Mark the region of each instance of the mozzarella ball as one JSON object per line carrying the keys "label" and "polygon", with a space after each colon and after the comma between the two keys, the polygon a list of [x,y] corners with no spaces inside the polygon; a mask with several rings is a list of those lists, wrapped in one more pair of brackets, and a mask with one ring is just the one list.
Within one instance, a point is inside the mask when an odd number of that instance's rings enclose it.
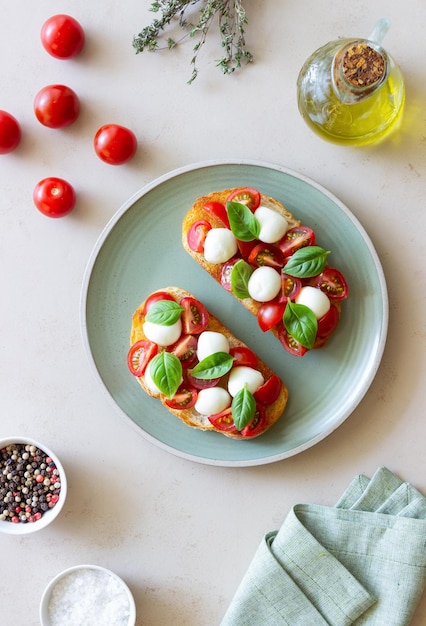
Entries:
{"label": "mozzarella ball", "polygon": [[145,384],[152,393],[157,394],[161,394],[160,390],[154,382],[151,375],[150,370],[150,368],[152,361],[151,361],[146,368],[143,379]]}
{"label": "mozzarella ball", "polygon": [[326,294],[319,289],[311,286],[304,286],[295,299],[298,304],[302,304],[310,308],[313,312],[316,318],[319,319],[328,312],[331,305],[330,301]]}
{"label": "mozzarella ball", "polygon": [[166,346],[171,345],[178,340],[182,332],[182,323],[180,318],[173,324],[168,326],[162,325],[147,321],[143,325],[143,331],[147,339],[161,346]]}
{"label": "mozzarella ball", "polygon": [[205,358],[217,352],[224,352],[229,353],[230,349],[228,339],[221,333],[213,331],[203,331],[198,338],[197,351],[197,357],[200,362]]}
{"label": "mozzarella ball", "polygon": [[282,238],[289,228],[288,222],[284,216],[269,208],[260,205],[255,211],[254,214],[260,224],[260,233],[258,239],[263,242],[268,243],[273,243],[277,242]]}
{"label": "mozzarella ball", "polygon": [[267,266],[262,266],[255,269],[249,279],[247,288],[251,298],[260,302],[266,302],[276,297],[280,291],[281,287],[281,276],[274,268]]}
{"label": "mozzarella ball", "polygon": [[226,228],[213,228],[208,231],[204,244],[204,256],[206,261],[214,264],[223,263],[227,261],[235,255],[238,249],[236,238],[230,230]]}
{"label": "mozzarella ball", "polygon": [[199,391],[196,403],[195,403],[194,407],[197,412],[203,415],[213,415],[222,411],[231,405],[231,398],[228,392],[224,389],[220,387],[211,387]]}
{"label": "mozzarella ball", "polygon": [[247,366],[238,366],[231,369],[228,381],[228,390],[231,396],[235,396],[246,384],[248,390],[253,394],[264,382],[263,375],[259,371]]}

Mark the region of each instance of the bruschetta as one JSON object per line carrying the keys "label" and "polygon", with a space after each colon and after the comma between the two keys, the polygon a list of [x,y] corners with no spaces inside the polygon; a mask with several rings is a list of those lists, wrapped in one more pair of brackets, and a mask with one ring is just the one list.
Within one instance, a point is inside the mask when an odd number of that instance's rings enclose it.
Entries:
{"label": "bruschetta", "polygon": [[183,219],[182,230],[182,244],[185,249],[223,288],[231,293],[251,312],[256,315],[261,331],[270,331],[278,338],[285,349],[294,356],[303,356],[310,350],[324,346],[336,328],[341,314],[341,302],[348,296],[348,285],[342,273],[328,263],[330,252],[317,244],[315,233],[310,227],[303,225],[277,199],[261,194],[258,190],[250,188],[234,188],[211,193],[196,200]]}
{"label": "bruschetta", "polygon": [[215,431],[232,438],[244,440],[259,436],[268,430],[282,415],[288,400],[288,391],[283,381],[250,349],[230,332],[202,303],[189,293],[177,287],[166,287],[152,293],[145,299],[133,314],[130,335],[130,347],[127,359],[128,368],[148,395],[158,399],[166,409],[191,427],[207,431]]}

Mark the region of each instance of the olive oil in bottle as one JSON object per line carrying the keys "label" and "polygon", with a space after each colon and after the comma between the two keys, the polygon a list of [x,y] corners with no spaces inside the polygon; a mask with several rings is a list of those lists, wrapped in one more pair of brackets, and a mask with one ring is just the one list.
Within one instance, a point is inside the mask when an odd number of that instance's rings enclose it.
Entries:
{"label": "olive oil in bottle", "polygon": [[308,58],[300,72],[297,84],[299,111],[311,129],[323,138],[340,144],[357,145],[364,145],[379,141],[388,136],[400,123],[404,107],[405,93],[404,79],[400,69],[390,55],[378,44],[370,39],[342,39],[328,43],[319,49]]}

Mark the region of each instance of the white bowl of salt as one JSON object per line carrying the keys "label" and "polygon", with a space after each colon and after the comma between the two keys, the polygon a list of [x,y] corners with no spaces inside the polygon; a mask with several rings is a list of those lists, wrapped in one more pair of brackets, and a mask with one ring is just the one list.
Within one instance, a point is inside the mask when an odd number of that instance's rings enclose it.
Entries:
{"label": "white bowl of salt", "polygon": [[42,626],[93,626],[97,624],[104,626],[134,626],[136,621],[136,609],[133,596],[129,588],[120,577],[106,568],[94,565],[78,565],[65,570],[52,579],[43,594],[40,606],[40,621]]}

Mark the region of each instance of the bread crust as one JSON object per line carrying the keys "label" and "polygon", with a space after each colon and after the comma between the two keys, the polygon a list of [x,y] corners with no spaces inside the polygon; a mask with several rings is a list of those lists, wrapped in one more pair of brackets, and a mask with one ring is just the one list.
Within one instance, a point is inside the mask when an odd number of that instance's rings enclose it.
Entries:
{"label": "bread crust", "polygon": [[[190,427],[208,431],[214,431],[235,439],[252,439],[253,437],[244,437],[238,432],[230,432],[222,431],[214,427],[204,415],[200,415],[194,408],[177,410],[170,407],[166,404],[166,398],[161,394],[153,392],[146,384],[143,376],[137,379],[145,393],[160,400],[166,409]],[[288,398],[288,389],[282,380],[281,389],[278,397],[274,403],[265,407],[266,420],[265,427],[256,437],[265,432],[280,418],[286,406]],[[138,341],[147,339],[142,328],[145,320],[144,309],[146,300],[144,300],[133,314],[132,319],[130,337],[130,347]],[[209,317],[209,322],[206,330],[219,332],[225,335],[231,347],[247,346],[231,333],[218,318],[208,311]],[[178,287],[168,286],[151,293],[168,292],[179,302],[183,297],[194,297],[192,294]],[[276,373],[270,368],[258,357],[257,369],[261,372],[265,381]],[[220,386],[226,387],[228,377],[224,376],[220,382]]]}
{"label": "bread crust", "polygon": [[[218,264],[207,262],[202,252],[194,252],[188,245],[188,233],[193,223],[199,220],[206,220],[215,228],[223,227],[223,223],[204,208],[208,202],[218,202],[226,206],[227,198],[238,188],[233,188],[210,193],[197,199],[184,217],[182,224],[182,244],[187,253],[221,285],[221,281],[222,269],[225,264],[219,263]],[[296,227],[301,225],[301,221],[296,219],[286,208],[281,202],[274,198],[261,193],[261,205],[272,209],[286,218],[290,228]],[[246,307],[253,315],[257,315],[262,304],[250,298],[239,299],[232,291],[230,293]],[[334,304],[340,317],[341,307],[340,302],[335,301]],[[329,336],[316,346],[317,348],[322,347],[328,342]],[[278,338],[278,328],[274,327],[268,331],[274,334]]]}

